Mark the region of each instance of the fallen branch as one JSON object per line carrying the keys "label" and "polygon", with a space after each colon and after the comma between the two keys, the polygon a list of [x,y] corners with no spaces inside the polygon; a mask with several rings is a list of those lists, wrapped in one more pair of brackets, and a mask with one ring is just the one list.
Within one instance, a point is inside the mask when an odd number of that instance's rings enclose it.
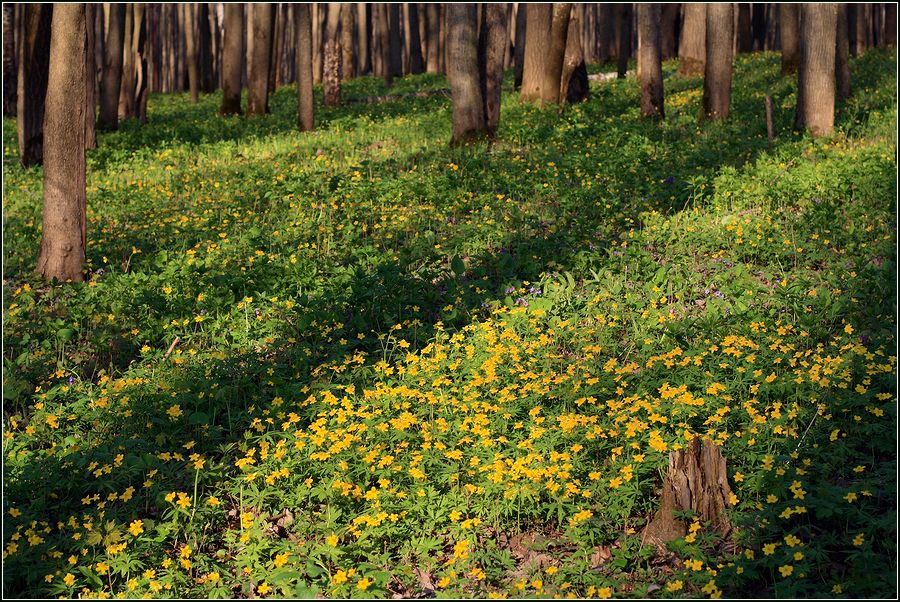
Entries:
{"label": "fallen branch", "polygon": [[172,342],[163,357],[163,360],[167,359],[171,354],[173,351],[175,347],[180,341],[180,337],[176,336],[176,337]]}
{"label": "fallen branch", "polygon": [[376,96],[356,97],[348,97],[345,101],[349,104],[375,104],[385,102],[393,102],[410,99],[419,98],[428,98],[434,96],[441,96],[450,97],[450,89],[433,90],[421,91],[412,93]]}

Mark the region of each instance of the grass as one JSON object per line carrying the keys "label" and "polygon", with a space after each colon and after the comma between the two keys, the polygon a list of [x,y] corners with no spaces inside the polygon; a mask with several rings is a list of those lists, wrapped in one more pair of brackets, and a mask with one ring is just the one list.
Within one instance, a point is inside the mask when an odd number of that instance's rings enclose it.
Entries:
{"label": "grass", "polygon": [[[295,132],[295,92],[278,89],[267,117],[217,118],[218,94],[191,105],[186,94],[150,97],[148,124],[125,123],[88,152],[88,282],[77,285],[44,284],[32,274],[40,241],[41,170],[17,167],[14,122],[4,120],[4,596],[160,597],[385,597],[433,592],[439,597],[891,596],[896,593],[896,52],[871,51],[853,62],[855,95],[840,108],[835,136],[815,141],[790,131],[796,89],[772,53],[737,56],[732,116],[726,123],[697,123],[702,80],[673,78],[666,63],[666,122],[642,122],[634,80],[594,84],[590,101],[561,111],[519,105],[513,90],[505,91],[497,142],[450,150],[450,106],[444,96],[318,109],[316,132]],[[689,516],[690,534],[661,551],[641,545],[640,531],[654,513],[669,454],[698,434],[722,445],[734,498],[728,512],[735,529],[728,541]],[[439,76],[397,79],[393,94],[446,86]],[[385,93],[378,79],[346,82],[348,98]],[[778,138],[767,143],[763,97],[773,97]]]}

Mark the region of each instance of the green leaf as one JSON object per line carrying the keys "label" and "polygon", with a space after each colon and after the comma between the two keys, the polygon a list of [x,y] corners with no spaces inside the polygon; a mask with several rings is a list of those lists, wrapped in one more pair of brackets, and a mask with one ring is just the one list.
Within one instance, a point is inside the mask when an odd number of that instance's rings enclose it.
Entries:
{"label": "green leaf", "polygon": [[188,422],[189,424],[196,425],[209,424],[210,420],[209,416],[205,413],[201,412],[195,412],[189,416]]}
{"label": "green leaf", "polygon": [[451,260],[451,268],[456,275],[459,276],[463,274],[466,270],[465,265],[461,258],[455,254]]}

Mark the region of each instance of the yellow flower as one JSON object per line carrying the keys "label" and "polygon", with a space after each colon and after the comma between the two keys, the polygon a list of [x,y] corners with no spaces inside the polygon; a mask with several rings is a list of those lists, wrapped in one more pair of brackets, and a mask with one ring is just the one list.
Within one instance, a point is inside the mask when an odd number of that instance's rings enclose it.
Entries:
{"label": "yellow flower", "polygon": [[363,591],[367,590],[372,583],[372,581],[367,578],[362,578],[357,584],[357,589]]}
{"label": "yellow flower", "polygon": [[277,569],[283,566],[287,563],[289,555],[287,552],[276,555],[274,561],[274,565]]}
{"label": "yellow flower", "polygon": [[779,571],[782,576],[782,577],[786,577],[790,576],[793,572],[794,569],[792,565],[784,565],[780,567],[779,566]]}
{"label": "yellow flower", "polygon": [[776,544],[772,543],[768,543],[770,544],[765,544],[763,547],[763,553],[767,556],[773,554],[776,548]]}
{"label": "yellow flower", "polygon": [[220,505],[220,500],[215,496],[210,496],[207,501],[207,504],[214,507]]}
{"label": "yellow flower", "polygon": [[864,533],[860,533],[854,537],[853,542],[854,546],[861,546],[864,542],[865,537]]}
{"label": "yellow flower", "polygon": [[63,581],[67,586],[72,587],[75,581],[75,577],[72,573],[68,573],[64,576]]}
{"label": "yellow flower", "polygon": [[265,595],[269,592],[271,588],[270,587],[265,580],[263,583],[258,586],[257,591],[261,594]]}
{"label": "yellow flower", "polygon": [[672,592],[680,591],[683,587],[683,581],[679,580],[668,582],[666,586],[667,591]]}
{"label": "yellow flower", "polygon": [[330,546],[334,547],[338,545],[339,539],[336,534],[332,534],[326,538],[326,543]]}
{"label": "yellow flower", "polygon": [[129,532],[136,537],[143,533],[143,520],[136,520],[131,522],[128,528]]}

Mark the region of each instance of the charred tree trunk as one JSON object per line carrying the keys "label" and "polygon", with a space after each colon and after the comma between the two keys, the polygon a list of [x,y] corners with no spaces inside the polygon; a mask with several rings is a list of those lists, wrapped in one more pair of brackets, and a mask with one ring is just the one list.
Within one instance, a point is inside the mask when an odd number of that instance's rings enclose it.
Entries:
{"label": "charred tree trunk", "polygon": [[478,67],[477,40],[477,6],[473,4],[448,4],[447,9],[447,75],[451,89],[453,112],[451,145],[463,144],[483,136],[487,133]]}
{"label": "charred tree trunk", "polygon": [[589,89],[584,50],[582,45],[581,24],[584,18],[584,5],[579,4],[574,6],[571,12],[567,35],[567,40],[560,87],[560,95],[559,102],[573,104],[587,100],[589,93]]}
{"label": "charred tree trunk", "polygon": [[43,163],[45,97],[48,83],[51,29],[53,6],[49,4],[21,4],[17,7],[24,12],[21,17],[21,50],[19,54],[17,81],[17,124],[19,157],[20,163],[24,168]]}
{"label": "charred tree trunk", "polygon": [[109,17],[108,32],[106,38],[106,50],[100,94],[100,111],[98,124],[101,129],[114,130],[118,128],[118,107],[123,68],[124,32],[126,12],[126,5],[122,4],[108,3]]}
{"label": "charred tree trunk", "polygon": [[259,4],[254,6],[252,13],[252,22],[251,33],[253,40],[253,53],[248,75],[248,115],[261,115],[269,112],[268,102],[269,90],[269,70],[271,55],[272,16],[268,6]]}
{"label": "charred tree trunk", "polygon": [[617,4],[616,7],[617,12],[616,17],[616,37],[618,41],[617,54],[617,75],[620,80],[626,78],[628,61],[630,57],[632,45],[632,30],[633,10],[631,4]]}
{"label": "charred tree trunk", "polygon": [[732,68],[734,29],[733,4],[715,3],[707,5],[706,57],[704,75],[703,116],[712,120],[724,120],[729,116],[732,82]]}
{"label": "charred tree trunk", "polygon": [[9,4],[3,3],[3,29],[2,33],[3,41],[3,116],[8,117],[14,117],[16,113],[16,101],[17,71],[15,39],[15,15],[17,8],[15,4]]}
{"label": "charred tree trunk", "polygon": [[503,77],[503,63],[508,41],[507,29],[508,17],[506,4],[492,3],[485,6],[486,11],[479,42],[479,59],[480,77],[482,84],[481,92],[484,105],[485,125],[487,134],[492,137],[498,128],[500,117],[501,89]]}
{"label": "charred tree trunk", "polygon": [[54,9],[46,104],[44,153],[42,237],[37,270],[46,280],[82,282],[86,250],[86,192],[85,129],[87,42],[84,4],[57,4]]}
{"label": "charred tree trunk", "polygon": [[660,119],[664,119],[664,96],[662,72],[660,38],[661,8],[659,4],[639,4],[637,21],[639,45],[638,52],[638,76],[641,92],[641,113],[643,117],[650,117]]}
{"label": "charred tree trunk", "polygon": [[706,16],[707,4],[690,3],[684,5],[684,20],[679,50],[680,57],[678,74],[682,76],[691,77],[704,74],[706,55]]}
{"label": "charred tree trunk", "polygon": [[851,92],[851,75],[849,63],[849,50],[847,14],[848,10],[847,4],[843,3],[838,4],[835,63],[836,87],[836,98],[838,102],[842,102],[850,96]]}
{"label": "charred tree trunk", "polygon": [[798,129],[808,129],[814,137],[832,134],[834,122],[835,92],[835,60],[837,21],[837,8],[835,4],[815,4],[813,5],[801,5],[800,30],[800,61],[798,70],[797,107],[794,126]]}
{"label": "charred tree trunk", "polygon": [[796,73],[799,60],[799,4],[779,4],[779,16],[781,36],[781,71],[782,75],[786,75]]}
{"label": "charred tree trunk", "polygon": [[237,3],[226,3],[224,7],[222,68],[223,72],[223,98],[220,113],[224,115],[241,114],[241,91],[242,69],[244,62],[244,5]]}
{"label": "charred tree trunk", "polygon": [[[410,2],[408,10],[409,15],[410,51],[410,74],[419,74],[425,72],[422,50],[422,46],[419,31],[419,14],[418,5]],[[504,24],[504,33],[506,29]]]}
{"label": "charred tree trunk", "polygon": [[439,54],[441,49],[440,30],[441,11],[439,5],[431,3],[424,6],[426,10],[427,50],[426,66],[429,73],[440,73],[440,68]]}
{"label": "charred tree trunk", "polygon": [[312,25],[310,6],[306,4],[298,4],[295,8],[295,28],[297,52],[298,123],[299,131],[308,131],[314,128],[313,84]]}

